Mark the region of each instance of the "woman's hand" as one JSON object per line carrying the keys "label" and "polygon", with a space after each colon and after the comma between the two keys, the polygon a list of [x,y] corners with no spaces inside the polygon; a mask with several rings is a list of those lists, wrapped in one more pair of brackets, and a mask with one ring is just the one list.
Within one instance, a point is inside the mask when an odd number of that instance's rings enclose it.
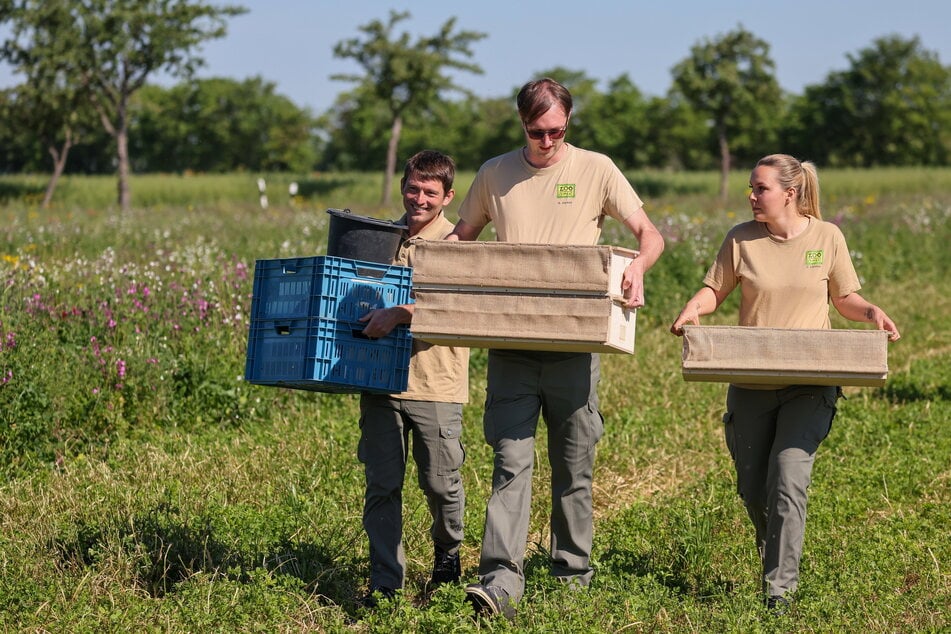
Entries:
{"label": "woman's hand", "polygon": [[700,313],[701,305],[698,301],[691,300],[684,307],[670,328],[671,332],[678,336],[683,336],[683,327],[685,324],[700,325]]}
{"label": "woman's hand", "polygon": [[687,302],[682,310],[671,326],[670,331],[677,336],[683,336],[683,325],[689,324],[700,326],[700,316],[713,313],[727,295],[721,297],[721,293],[714,290],[708,286],[704,286]]}
{"label": "woman's hand", "polygon": [[870,323],[874,324],[877,329],[889,332],[888,340],[893,342],[899,340],[901,336],[897,326],[893,320],[878,306],[869,302],[857,293],[851,293],[845,296],[832,298],[832,302],[837,311],[845,318],[853,321]]}

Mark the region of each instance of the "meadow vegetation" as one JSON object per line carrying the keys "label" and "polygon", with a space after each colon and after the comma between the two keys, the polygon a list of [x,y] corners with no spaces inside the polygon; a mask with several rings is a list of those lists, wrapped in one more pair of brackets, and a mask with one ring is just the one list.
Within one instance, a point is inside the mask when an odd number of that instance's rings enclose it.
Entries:
{"label": "meadow vegetation", "polygon": [[[727,227],[747,218],[746,173],[734,173],[729,206],[717,208],[717,174],[630,173],[667,241],[667,251],[647,278],[647,306],[639,312],[636,354],[604,356],[600,391],[605,424],[595,475],[595,579],[589,591],[571,592],[547,576],[548,467],[540,425],[527,570],[527,592],[515,623],[471,620],[461,585],[424,593],[432,556],[428,512],[411,467],[404,494],[408,582],[403,596],[369,613],[358,606],[369,570],[361,521],[363,474],[356,457],[358,397],[260,387],[242,381],[255,259],[323,254],[331,206],[378,217],[397,218],[398,201],[378,209],[379,176],[356,174],[267,175],[269,208],[260,208],[255,174],[135,176],[131,181],[136,208],[116,210],[113,177],[64,177],[51,210],[39,210],[44,178],[0,176],[0,630],[35,632],[148,631],[529,632],[940,632],[951,627],[951,329],[951,169],[821,170],[825,217],[842,225],[868,298],[884,307],[902,328],[903,338],[889,349],[890,378],[884,388],[849,388],[815,466],[800,591],[791,615],[769,619],[761,606],[752,531],[737,495],[720,428],[725,385],[683,382],[679,368],[681,342],[666,330],[685,299],[696,289]],[[492,456],[481,436],[486,352],[474,350],[465,430],[466,538],[462,553],[464,579],[475,580]],[[635,246],[615,223],[607,223],[605,243]],[[735,298],[707,323],[736,323]],[[474,174],[458,177],[455,210]],[[295,198],[286,193],[292,179],[300,185]],[[834,319],[836,327],[864,327]]]}

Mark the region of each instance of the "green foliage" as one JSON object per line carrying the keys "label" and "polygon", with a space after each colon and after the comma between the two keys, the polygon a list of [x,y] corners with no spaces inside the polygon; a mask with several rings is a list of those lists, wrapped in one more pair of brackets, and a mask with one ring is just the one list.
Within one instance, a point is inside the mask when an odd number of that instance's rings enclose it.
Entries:
{"label": "green foliage", "polygon": [[[14,631],[650,632],[943,631],[948,617],[951,505],[949,485],[951,334],[940,322],[950,312],[949,170],[823,170],[824,214],[842,226],[869,298],[889,310],[904,334],[889,350],[890,379],[883,389],[850,388],[815,465],[800,591],[792,615],[771,620],[760,605],[757,556],[722,438],[723,385],[683,382],[679,372],[680,342],[666,331],[684,299],[694,292],[727,227],[744,219],[744,174],[732,175],[730,212],[718,211],[716,174],[630,173],[669,247],[647,278],[647,306],[639,311],[636,355],[604,355],[600,397],[606,426],[595,470],[595,580],[585,592],[559,585],[548,575],[549,478],[544,425],[540,426],[526,568],[527,589],[515,623],[473,620],[459,584],[427,593],[431,552],[430,516],[411,465],[403,488],[408,582],[399,598],[371,612],[358,606],[368,576],[367,547],[360,520],[365,480],[356,455],[358,398],[252,386],[241,381],[254,259],[317,254],[325,249],[328,207],[374,208],[377,182],[367,175],[342,174],[306,181],[306,196],[259,209],[251,175],[138,177],[137,192],[157,204],[124,215],[108,209],[109,178],[67,178],[51,211],[37,211],[36,178],[0,178],[0,488],[0,629]],[[464,428],[466,504],[463,581],[474,581],[493,461],[480,427],[485,385],[485,350],[473,350]],[[636,247],[611,220],[606,224],[604,242]],[[710,321],[735,321],[735,306],[724,305]],[[268,176],[268,190],[286,187],[288,175]],[[473,177],[460,173],[456,190],[462,198]]]}
{"label": "green foliage", "polygon": [[[318,167],[325,170],[346,171],[364,170],[369,171],[385,166],[385,159],[387,148],[387,138],[379,132],[392,123],[384,106],[376,101],[361,88],[340,95],[329,112],[324,115],[325,125],[329,139]],[[422,126],[417,124],[411,113],[407,118],[407,129],[421,132]],[[401,144],[405,142],[401,136]]]}
{"label": "green foliage", "polygon": [[251,78],[240,82],[228,79],[206,79],[180,84],[170,89],[148,86],[139,92],[131,105],[132,114],[130,150],[136,172],[220,172],[242,169],[267,172],[289,171],[306,174],[316,162],[316,149],[313,139],[313,121],[309,113],[298,108],[288,99],[275,93],[275,85],[260,78]]}
{"label": "green foliage", "polygon": [[582,104],[580,114],[572,119],[571,124],[575,132],[572,142],[581,147],[594,149],[610,156],[622,170],[648,166],[648,130],[647,105],[641,93],[626,74],[610,82],[607,93],[595,93],[586,103]]}
{"label": "green foliage", "polygon": [[[13,24],[13,35],[3,45],[4,57],[26,68],[29,77],[49,78],[64,85],[53,94],[69,97],[58,100],[51,112],[65,125],[77,98],[94,109],[106,132],[115,139],[118,176],[118,202],[125,211],[130,208],[128,137],[130,99],[153,73],[164,71],[173,76],[189,77],[202,60],[195,52],[204,42],[224,36],[226,18],[244,13],[245,9],[235,6],[216,6],[188,0],[94,0],[83,3],[55,0],[48,2],[16,0],[0,18]],[[79,94],[74,100],[71,91],[79,89]]]}
{"label": "green foliage", "polygon": [[[18,72],[24,75],[26,81],[8,93],[12,99],[5,103],[0,117],[13,129],[30,131],[52,159],[51,176],[44,198],[43,206],[49,206],[58,178],[63,172],[71,149],[97,127],[91,100],[92,95],[76,65],[71,63],[70,47],[75,43],[50,35],[68,27],[73,19],[66,2],[47,2],[36,8],[39,14],[35,21],[22,19],[24,9],[20,7],[11,11],[21,20],[16,22],[13,35],[0,49],[0,58],[10,61]],[[21,39],[33,38],[33,46],[22,46]]]}
{"label": "green foliage", "polygon": [[[149,62],[185,80],[171,89],[146,85],[138,67],[125,100],[129,169],[138,172],[221,172],[235,170],[310,172],[384,171],[384,207],[398,160],[427,147],[452,153],[460,169],[475,170],[487,159],[520,146],[524,141],[512,101],[519,87],[514,85],[499,95],[476,97],[445,70],[480,72],[470,47],[485,34],[457,29],[452,18],[433,36],[415,38],[395,30],[410,14],[393,12],[386,21],[375,20],[360,27],[361,37],[342,40],[334,46],[338,56],[358,61],[364,74],[333,76],[356,84],[316,117],[274,92],[272,84],[263,78],[193,80],[189,73],[199,62],[194,43],[223,34],[224,19],[240,13],[236,7],[215,8],[196,2],[161,3],[167,14],[151,3],[108,4],[120,17],[108,17],[105,4],[17,1],[0,18],[15,27],[2,54],[30,78],[0,97],[0,173],[43,172],[50,164],[50,147],[70,155],[64,173],[112,174],[125,144],[115,137],[117,114],[106,95],[89,91],[106,80],[71,60],[82,53],[80,22],[110,54],[126,44],[124,30],[151,46],[132,52],[131,62]],[[744,165],[778,149],[816,162],[821,167],[947,165],[951,159],[950,70],[916,38],[884,37],[848,56],[850,66],[806,87],[801,95],[783,94],[777,84],[768,44],[740,26],[735,30],[698,43],[673,71],[671,88],[665,96],[644,96],[625,72],[600,85],[582,70],[555,67],[540,72],[565,82],[576,100],[568,142],[607,154],[626,169],[708,170],[720,165]],[[110,42],[102,23],[129,17],[128,26]],[[184,47],[163,57],[158,48],[178,42]],[[96,104],[110,125],[88,116]],[[167,18],[141,20],[139,9]],[[104,62],[105,74],[123,60]]]}
{"label": "green foliage", "polygon": [[456,18],[448,18],[436,35],[419,38],[412,44],[406,31],[397,37],[393,32],[397,24],[410,17],[409,12],[391,11],[387,23],[374,20],[360,27],[365,39],[351,38],[337,43],[334,47],[334,56],[355,60],[364,71],[364,75],[334,75],[332,79],[355,82],[360,86],[362,95],[371,97],[371,105],[381,105],[388,116],[389,132],[381,204],[389,200],[392,180],[396,169],[396,157],[405,116],[412,113],[426,112],[445,92],[458,91],[469,94],[444,73],[446,69],[482,74],[481,67],[466,60],[472,56],[471,44],[485,37],[484,33],[463,30],[454,33]]}
{"label": "green foliage", "polygon": [[850,69],[830,73],[823,83],[807,87],[804,94],[794,100],[790,114],[791,122],[784,134],[790,149],[826,165],[848,165],[862,167],[885,165],[946,165],[951,155],[951,68],[942,64],[936,54],[923,49],[919,39],[890,36],[877,39],[868,47],[849,57]]}
{"label": "green foliage", "polygon": [[752,149],[743,154],[764,154],[761,148],[770,146],[775,135],[777,116],[781,103],[781,93],[774,75],[774,63],[769,55],[769,45],[739,25],[735,30],[692,47],[690,56],[672,69],[674,88],[696,110],[708,118],[718,141],[721,160],[721,197],[725,202],[728,173],[731,167],[732,154],[744,147]]}
{"label": "green foliage", "polygon": [[353,58],[364,70],[366,75],[335,75],[334,79],[355,82],[372,89],[373,94],[395,116],[414,108],[424,108],[446,90],[464,90],[443,74],[443,69],[454,69],[477,73],[482,73],[480,66],[453,57],[454,53],[466,58],[471,56],[470,45],[486,36],[482,33],[468,31],[454,32],[456,18],[451,18],[444,23],[436,36],[419,38],[415,43],[410,43],[410,35],[405,32],[396,38],[393,30],[398,23],[410,17],[410,13],[391,11],[387,24],[375,19],[359,28],[367,37],[362,40],[355,38],[345,39],[334,46],[334,55],[343,58]]}

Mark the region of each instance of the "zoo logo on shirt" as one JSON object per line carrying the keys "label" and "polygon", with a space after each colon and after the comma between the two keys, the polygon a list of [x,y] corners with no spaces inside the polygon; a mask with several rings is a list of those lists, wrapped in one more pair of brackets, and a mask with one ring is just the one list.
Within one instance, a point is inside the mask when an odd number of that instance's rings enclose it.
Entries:
{"label": "zoo logo on shirt", "polygon": [[556,185],[556,199],[575,198],[576,190],[576,185],[572,183],[568,184],[560,183]]}
{"label": "zoo logo on shirt", "polygon": [[822,266],[824,259],[824,250],[807,250],[805,253],[805,259],[804,263],[807,268],[812,268]]}

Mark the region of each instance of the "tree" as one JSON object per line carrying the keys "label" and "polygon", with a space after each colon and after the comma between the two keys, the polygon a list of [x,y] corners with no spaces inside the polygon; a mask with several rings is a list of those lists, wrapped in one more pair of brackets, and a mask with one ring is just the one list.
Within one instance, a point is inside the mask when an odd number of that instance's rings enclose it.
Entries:
{"label": "tree", "polygon": [[[596,98],[598,94],[597,85],[597,80],[589,77],[584,70],[573,70],[558,66],[541,71],[533,76],[537,78],[547,77],[555,80],[567,88],[572,96],[573,109],[576,115],[584,112],[590,101]],[[520,139],[525,140],[520,131]],[[516,96],[520,87],[516,91]]]}
{"label": "tree", "polygon": [[876,39],[871,46],[848,56],[851,66],[847,70],[830,73],[822,84],[806,87],[803,95],[794,101],[786,133],[789,145],[797,151],[818,161],[834,165],[867,167],[879,165],[946,165],[951,157],[951,68],[941,64],[936,54],[925,50],[917,37],[905,39],[896,35]]}
{"label": "tree", "polygon": [[9,91],[11,98],[3,110],[3,119],[9,127],[29,132],[29,145],[41,145],[51,161],[52,169],[41,204],[44,209],[50,206],[59,179],[64,172],[70,152],[87,134],[90,128],[97,127],[89,103],[77,99],[77,93],[62,85],[50,86],[42,79],[31,79]]}
{"label": "tree", "polygon": [[609,82],[607,93],[597,93],[588,100],[579,118],[584,136],[578,135],[578,145],[607,154],[623,169],[637,168],[647,164],[648,149],[647,144],[649,122],[646,116],[647,104],[642,94],[626,73]]}
{"label": "tree", "polygon": [[505,153],[525,142],[516,110],[513,105],[517,89],[512,91],[511,97],[486,99],[471,97],[464,100],[439,104],[434,114],[419,131],[427,133],[425,139],[413,147],[434,147],[451,153],[460,169],[476,171],[488,157]]}
{"label": "tree", "polygon": [[681,97],[652,97],[648,102],[646,109],[647,131],[648,165],[676,170],[707,170],[716,168],[716,142],[705,117],[700,115]]}
{"label": "tree", "polygon": [[40,172],[48,161],[39,150],[31,131],[16,123],[20,116],[18,112],[19,106],[16,99],[16,91],[12,88],[0,90],[0,174],[15,173],[26,171]]}
{"label": "tree", "polygon": [[335,57],[354,59],[365,71],[364,75],[333,74],[332,79],[359,83],[364,95],[371,95],[385,107],[390,119],[390,124],[381,205],[385,205],[389,199],[396,167],[396,158],[405,115],[425,111],[446,91],[458,91],[468,95],[467,90],[453,83],[452,79],[444,74],[444,69],[453,69],[481,74],[481,67],[463,60],[472,57],[470,44],[484,38],[485,34],[472,31],[454,31],[456,18],[448,19],[435,36],[418,38],[415,43],[411,43],[409,34],[405,32],[395,39],[394,29],[398,23],[410,17],[409,12],[391,12],[387,24],[375,20],[358,28],[366,38],[352,38],[337,43],[334,48]]}
{"label": "tree", "polygon": [[391,126],[392,120],[388,108],[372,93],[370,88],[361,85],[339,95],[335,101],[334,106],[324,116],[325,123],[324,128],[329,141],[319,166],[323,170],[364,170],[381,168],[385,169],[388,143],[379,132]]}
{"label": "tree", "polygon": [[725,204],[731,160],[730,138],[744,130],[755,130],[773,134],[781,110],[782,92],[774,76],[774,64],[769,55],[769,44],[740,27],[711,41],[706,40],[692,47],[690,56],[673,68],[674,90],[680,93],[694,109],[708,117],[715,131],[719,148],[721,169],[720,198]]}
{"label": "tree", "polygon": [[296,106],[288,99],[275,93],[275,84],[255,76],[242,81],[223,78],[202,79],[181,83],[168,89],[152,85],[144,86],[130,104],[130,150],[135,155],[134,168],[144,171],[183,171],[221,172],[242,169],[262,171],[285,171],[308,172],[314,167],[316,160],[313,131],[313,119],[309,112]]}
{"label": "tree", "polygon": [[[203,42],[225,36],[225,18],[245,13],[245,9],[234,6],[218,6],[187,0],[6,0],[2,16],[13,22],[14,34],[6,48],[37,59],[46,57],[70,69],[70,77],[78,77],[79,85],[87,93],[103,127],[115,141],[118,178],[118,203],[126,211],[132,203],[129,182],[130,165],[128,149],[129,101],[152,74],[161,71],[177,77],[188,77],[203,61],[195,51]],[[66,14],[68,19],[51,21],[47,18],[53,8]]]}
{"label": "tree", "polygon": [[31,131],[37,137],[52,159],[52,172],[42,202],[44,208],[49,206],[58,181],[65,168],[69,153],[92,123],[88,93],[83,89],[75,68],[67,62],[69,42],[49,38],[51,34],[60,30],[72,20],[65,2],[50,2],[37,6],[42,22],[50,27],[34,33],[36,45],[27,49],[18,48],[15,36],[3,44],[0,56],[13,64],[17,72],[25,76],[25,81],[11,92],[12,99],[8,102],[4,117],[9,126]]}

